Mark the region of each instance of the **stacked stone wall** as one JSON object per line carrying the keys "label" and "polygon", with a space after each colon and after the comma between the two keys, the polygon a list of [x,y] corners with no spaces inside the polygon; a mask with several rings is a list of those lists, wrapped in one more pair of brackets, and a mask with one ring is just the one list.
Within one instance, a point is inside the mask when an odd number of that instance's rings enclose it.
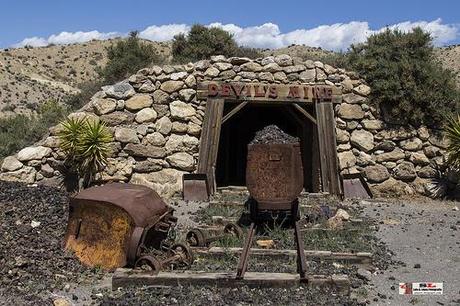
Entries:
{"label": "stacked stone wall", "polygon": [[[376,191],[396,194],[417,192],[425,193],[423,186],[435,173],[435,165],[442,165],[446,143],[433,132],[426,128],[396,127],[384,123],[379,119],[368,98],[371,89],[354,73],[332,67],[320,62],[293,60],[288,54],[254,60],[246,58],[215,56],[210,59],[184,65],[145,68],[121,83],[103,87],[84,108],[69,116],[98,118],[106,122],[113,134],[114,141],[111,145],[111,154],[106,167],[97,177],[98,182],[121,181],[149,185],[162,195],[168,197],[181,191],[182,174],[196,171],[202,122],[205,114],[206,101],[196,98],[197,82],[209,80],[222,81],[257,82],[272,84],[326,84],[340,87],[343,93],[343,102],[335,106],[338,154],[341,172],[347,173],[359,171],[363,173]],[[59,125],[50,129],[50,133],[40,142],[4,159],[1,169],[0,180],[21,181],[29,183],[59,184],[63,179],[63,155],[59,148]]]}

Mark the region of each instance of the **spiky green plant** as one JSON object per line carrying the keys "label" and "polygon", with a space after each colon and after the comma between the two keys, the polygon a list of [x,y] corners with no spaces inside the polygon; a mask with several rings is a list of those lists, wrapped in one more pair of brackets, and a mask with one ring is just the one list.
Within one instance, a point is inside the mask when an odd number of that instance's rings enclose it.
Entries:
{"label": "spiky green plant", "polygon": [[447,118],[447,122],[444,128],[444,132],[449,142],[447,150],[448,156],[448,161],[450,165],[456,168],[460,168],[460,113],[455,116],[451,116]]}
{"label": "spiky green plant", "polygon": [[80,189],[89,186],[92,182],[96,173],[102,170],[105,165],[110,152],[109,148],[109,144],[112,140],[112,136],[104,123],[98,120],[93,120],[74,118],[68,118],[61,123],[62,128],[58,135],[60,139],[60,148],[66,157],[66,164],[72,172],[76,173],[80,180],[78,185]]}
{"label": "spiky green plant", "polygon": [[92,181],[95,174],[101,170],[105,166],[109,152],[109,144],[112,140],[112,136],[104,123],[98,120],[96,121],[86,121],[85,127],[79,139],[78,146],[78,157],[81,162],[80,165],[80,170],[85,176],[88,183]]}

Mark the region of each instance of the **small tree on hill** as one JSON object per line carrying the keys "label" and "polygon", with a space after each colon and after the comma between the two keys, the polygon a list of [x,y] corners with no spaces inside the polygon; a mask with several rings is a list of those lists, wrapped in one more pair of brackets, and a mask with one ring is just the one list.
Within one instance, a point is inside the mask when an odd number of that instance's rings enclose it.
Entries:
{"label": "small tree on hill", "polygon": [[370,36],[365,43],[352,46],[349,52],[348,57],[351,66],[365,78],[372,88],[372,101],[379,106],[385,119],[402,123],[410,123],[415,125],[426,124],[430,126],[440,126],[446,113],[458,110],[459,106],[459,94],[456,88],[454,76],[450,71],[443,69],[439,63],[434,59],[432,37],[420,28],[416,28],[407,34],[397,30],[389,30]]}
{"label": "small tree on hill", "polygon": [[206,27],[198,24],[192,26],[191,30],[187,35],[181,34],[175,36],[173,42],[172,50],[173,60],[180,63],[196,61],[209,58],[213,55],[223,55],[227,57],[236,56],[245,56],[253,58],[260,56],[259,52],[255,49],[240,47],[236,42],[231,34],[222,29],[214,27]]}
{"label": "small tree on hill", "polygon": [[105,82],[112,83],[119,81],[138,71],[140,69],[147,67],[153,63],[159,62],[161,59],[157,53],[153,45],[142,42],[138,36],[138,31],[130,32],[129,38],[118,41],[115,45],[108,46],[107,51],[108,61],[106,66],[100,71],[100,75],[104,78]]}

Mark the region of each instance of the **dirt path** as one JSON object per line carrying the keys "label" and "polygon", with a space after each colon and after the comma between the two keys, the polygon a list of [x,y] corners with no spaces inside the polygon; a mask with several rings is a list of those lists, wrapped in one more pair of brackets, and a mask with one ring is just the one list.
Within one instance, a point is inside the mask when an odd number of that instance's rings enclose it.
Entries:
{"label": "dirt path", "polygon": [[[370,298],[371,304],[376,305],[460,305],[460,237],[459,233],[460,223],[459,218],[460,212],[456,210],[459,202],[441,202],[424,199],[407,201],[397,200],[375,201],[363,201],[364,214],[376,220],[380,223],[377,237],[387,244],[388,248],[395,253],[395,260],[403,262],[401,266],[391,268],[381,273],[371,275],[370,279],[374,289]],[[399,295],[399,283],[408,282],[444,282],[444,292],[443,296],[423,295]]]}

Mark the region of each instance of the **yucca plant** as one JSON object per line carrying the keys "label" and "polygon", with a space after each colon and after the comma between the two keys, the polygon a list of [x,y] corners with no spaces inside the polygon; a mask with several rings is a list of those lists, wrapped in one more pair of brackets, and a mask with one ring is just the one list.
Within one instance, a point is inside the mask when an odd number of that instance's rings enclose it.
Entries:
{"label": "yucca plant", "polygon": [[102,170],[105,165],[110,152],[108,144],[112,141],[112,136],[103,122],[98,120],[96,121],[87,121],[78,143],[78,150],[79,154],[78,157],[81,162],[79,166],[80,167],[80,171],[85,177],[85,181],[89,183],[93,180],[95,174],[101,170]]}
{"label": "yucca plant", "polygon": [[111,134],[104,123],[98,120],[68,118],[61,123],[62,128],[58,135],[60,139],[60,148],[66,156],[65,162],[71,173],[77,174],[79,179],[78,188],[88,187],[92,182],[96,173],[102,170],[105,165],[110,152],[109,148],[109,144],[112,140]]}
{"label": "yucca plant", "polygon": [[449,165],[455,168],[460,168],[460,114],[457,114],[457,116],[450,116],[447,118],[447,122],[444,128],[445,135],[449,142],[447,150],[448,156],[448,161]]}

